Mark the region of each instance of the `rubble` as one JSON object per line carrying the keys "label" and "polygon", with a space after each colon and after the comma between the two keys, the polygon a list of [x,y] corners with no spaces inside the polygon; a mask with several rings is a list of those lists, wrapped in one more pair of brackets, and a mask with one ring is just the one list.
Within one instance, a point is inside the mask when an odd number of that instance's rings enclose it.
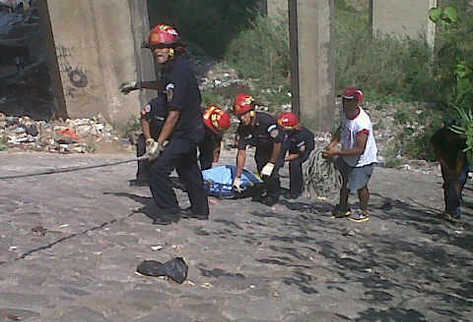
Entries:
{"label": "rubble", "polygon": [[116,134],[112,126],[99,114],[92,118],[59,120],[50,122],[40,121],[36,121],[26,116],[20,117],[10,116],[0,113],[0,150],[13,149],[18,149],[24,151],[35,151],[59,153],[79,153],[94,152],[98,143],[101,142],[122,144],[123,140]]}

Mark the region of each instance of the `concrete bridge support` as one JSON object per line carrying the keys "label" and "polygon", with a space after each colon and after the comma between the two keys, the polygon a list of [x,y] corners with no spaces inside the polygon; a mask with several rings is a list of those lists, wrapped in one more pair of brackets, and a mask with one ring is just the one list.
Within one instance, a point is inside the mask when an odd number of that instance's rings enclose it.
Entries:
{"label": "concrete bridge support", "polygon": [[291,57],[292,107],[293,111],[299,114],[304,125],[314,130],[328,130],[332,129],[335,112],[334,108],[335,102],[335,59],[334,30],[334,20],[335,0],[289,0],[290,43]]}
{"label": "concrete bridge support", "polygon": [[154,68],[151,52],[140,48],[149,31],[148,16],[146,1],[122,0],[109,0],[105,1],[85,0],[66,1],[62,0],[41,0],[40,10],[45,34],[49,42],[49,66],[52,82],[52,87],[56,92],[58,116],[76,118],[93,116],[100,113],[111,122],[123,122],[138,114],[139,109],[153,93],[137,92],[124,96],[118,90],[120,84],[125,81],[139,79],[155,79]]}

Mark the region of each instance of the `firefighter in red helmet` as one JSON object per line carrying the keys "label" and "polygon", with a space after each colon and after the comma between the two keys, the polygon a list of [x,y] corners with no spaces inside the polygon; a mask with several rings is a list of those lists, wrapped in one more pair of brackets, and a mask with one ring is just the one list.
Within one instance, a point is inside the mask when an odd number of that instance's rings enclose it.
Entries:
{"label": "firefighter in red helmet", "polygon": [[223,132],[231,126],[231,116],[217,105],[210,105],[203,113],[203,120],[205,127],[205,136],[203,141],[199,146],[199,161],[201,170],[206,170],[211,168],[213,162],[218,162],[221,148],[221,143],[223,136]]}
{"label": "firefighter in red helmet", "polygon": [[[165,102],[166,118],[157,139],[152,137],[149,132],[146,121],[142,121],[143,132],[146,138],[146,153],[150,162],[150,189],[158,210],[153,222],[166,224],[183,216],[201,219],[207,219],[209,214],[208,198],[204,189],[202,175],[197,162],[197,145],[201,144],[204,138],[205,132],[201,111],[201,94],[190,63],[183,55],[183,45],[176,29],[168,25],[160,24],[151,30],[146,47],[150,49],[160,69],[160,80],[151,82],[131,82],[123,84],[119,89],[125,94],[137,89],[146,88],[158,90],[158,97],[163,97]],[[190,209],[184,213],[179,207],[169,174],[175,169],[188,194],[191,205]],[[145,110],[141,112],[145,114],[149,111]]]}
{"label": "firefighter in red helmet", "polygon": [[284,112],[278,118],[278,124],[283,128],[286,135],[285,136],[283,144],[283,155],[285,156],[284,161],[289,163],[290,183],[290,188],[285,197],[289,199],[296,199],[303,193],[303,177],[302,164],[307,160],[315,146],[314,141],[314,134],[306,128],[301,126],[297,114],[290,112]]}
{"label": "firefighter in red helmet", "polygon": [[264,182],[263,188],[253,198],[254,201],[258,201],[270,206],[278,202],[280,194],[279,168],[281,164],[281,147],[283,136],[283,132],[276,119],[269,114],[255,111],[256,103],[251,95],[244,93],[239,93],[235,99],[233,112],[240,119],[240,124],[237,130],[237,148],[238,146],[236,176],[233,184],[234,188],[237,192],[241,192],[241,178],[246,159],[246,147],[249,145],[256,147],[255,158],[257,169]]}

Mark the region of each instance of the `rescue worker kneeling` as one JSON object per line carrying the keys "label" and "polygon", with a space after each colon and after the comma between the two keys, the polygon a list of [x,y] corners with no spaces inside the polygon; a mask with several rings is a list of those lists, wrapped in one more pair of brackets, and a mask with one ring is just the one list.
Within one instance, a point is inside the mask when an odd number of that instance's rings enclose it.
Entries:
{"label": "rescue worker kneeling", "polygon": [[246,156],[246,147],[249,145],[256,147],[255,156],[255,160],[258,172],[264,183],[253,198],[254,201],[258,201],[270,206],[274,205],[278,202],[280,195],[280,189],[279,168],[281,164],[281,144],[283,137],[283,132],[276,119],[269,114],[255,111],[255,102],[252,96],[242,93],[237,95],[234,104],[234,114],[240,119],[240,124],[237,130],[237,146],[238,150],[236,164],[236,176],[233,183],[234,190],[241,193],[241,175],[245,166]]}
{"label": "rescue worker kneeling", "polygon": [[231,118],[229,114],[216,105],[211,105],[203,112],[203,120],[205,127],[205,133],[204,140],[199,145],[199,161],[201,170],[206,170],[212,168],[212,163],[220,161],[219,159],[221,148],[221,144],[223,137],[223,132],[229,128],[231,124]]}
{"label": "rescue worker kneeling", "polygon": [[[151,138],[155,140],[158,140],[162,127],[167,116],[167,109],[165,104],[164,95],[160,95],[150,101],[145,107],[141,109],[140,116],[140,120],[142,132],[139,136],[136,143],[136,153],[137,157],[145,156],[146,152],[146,141]],[[140,186],[149,185],[150,171],[150,162],[146,159],[137,161],[138,168],[137,166],[136,180],[130,182],[131,185],[138,185]],[[151,143],[151,140],[147,141]]]}
{"label": "rescue worker kneeling", "polygon": [[[180,215],[202,219],[207,219],[209,213],[208,198],[203,186],[202,174],[197,163],[197,145],[204,139],[204,127],[200,108],[201,102],[201,96],[195,76],[189,63],[175,48],[181,44],[177,31],[172,27],[160,23],[150,33],[148,44],[163,73],[165,97],[167,110],[167,116],[157,140],[151,137],[146,140],[146,153],[151,164],[150,171],[150,189],[159,211],[154,223],[166,223],[170,221],[166,214],[172,217]],[[185,213],[180,209],[178,203],[171,179],[170,174],[175,168],[187,191],[191,205],[190,209]]]}
{"label": "rescue worker kneeling", "polygon": [[[278,118],[278,124],[284,129],[285,135],[283,143],[283,151],[284,161],[289,163],[290,185],[289,192],[284,196],[289,199],[296,199],[303,193],[303,176],[302,165],[309,157],[315,146],[314,141],[314,134],[306,128],[301,126],[297,114],[290,112],[284,112]],[[286,151],[289,154],[286,156]]]}

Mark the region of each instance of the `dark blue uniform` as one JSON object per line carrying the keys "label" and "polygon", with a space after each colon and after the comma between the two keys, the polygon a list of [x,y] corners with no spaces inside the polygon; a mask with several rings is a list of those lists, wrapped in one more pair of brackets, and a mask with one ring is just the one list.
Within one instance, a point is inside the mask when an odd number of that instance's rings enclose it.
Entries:
{"label": "dark blue uniform", "polygon": [[437,130],[431,138],[431,142],[438,161],[440,162],[442,175],[444,183],[443,184],[445,209],[446,216],[457,220],[461,218],[462,195],[463,189],[468,177],[468,173],[470,170],[470,165],[466,154],[464,150],[467,146],[466,138],[452,131],[446,125],[444,128]]}
{"label": "dark blue uniform", "polygon": [[[256,112],[256,118],[254,126],[245,126],[240,124],[237,130],[237,147],[244,150],[249,145],[256,147],[255,156],[255,160],[258,172],[261,172],[262,168],[269,162],[273,151],[273,143],[282,143],[284,135],[282,129],[278,124],[276,119],[269,114],[262,112]],[[280,195],[280,189],[279,168],[282,163],[282,159],[279,159],[275,165],[272,174],[269,178],[263,178],[264,182],[264,188],[258,192],[263,193],[265,189],[269,197],[274,200],[278,200]]]}
{"label": "dark blue uniform", "polygon": [[303,126],[300,130],[292,130],[286,131],[286,137],[283,144],[283,154],[285,155],[287,150],[291,154],[299,154],[299,157],[289,162],[290,184],[290,192],[291,197],[298,197],[303,191],[303,178],[302,165],[308,158],[315,147],[314,140],[314,134]]}
{"label": "dark blue uniform", "polygon": [[165,214],[174,214],[180,210],[170,177],[170,173],[175,169],[186,189],[191,203],[191,211],[196,216],[207,217],[209,213],[207,194],[204,189],[202,175],[197,163],[197,145],[204,139],[204,126],[201,113],[201,95],[194,74],[188,61],[183,56],[177,56],[167,63],[163,70],[165,85],[164,89],[168,110],[178,110],[181,114],[164,150],[151,166],[151,176],[150,189],[157,206]]}
{"label": "dark blue uniform", "polygon": [[[150,126],[150,134],[153,139],[157,140],[161,131],[162,127],[167,116],[168,112],[166,105],[167,103],[164,95],[162,93],[157,97],[152,99],[141,111],[141,118],[147,120]],[[138,161],[137,178],[137,182],[143,182],[141,183],[149,182],[150,173],[149,164],[148,160],[142,160]],[[146,152],[146,139],[143,133],[138,137],[137,146],[137,157],[143,156]]]}
{"label": "dark blue uniform", "polygon": [[204,139],[199,145],[199,161],[201,170],[211,169],[214,157],[214,152],[215,148],[221,144],[222,139],[222,135],[216,133],[211,130],[205,125],[205,134]]}

